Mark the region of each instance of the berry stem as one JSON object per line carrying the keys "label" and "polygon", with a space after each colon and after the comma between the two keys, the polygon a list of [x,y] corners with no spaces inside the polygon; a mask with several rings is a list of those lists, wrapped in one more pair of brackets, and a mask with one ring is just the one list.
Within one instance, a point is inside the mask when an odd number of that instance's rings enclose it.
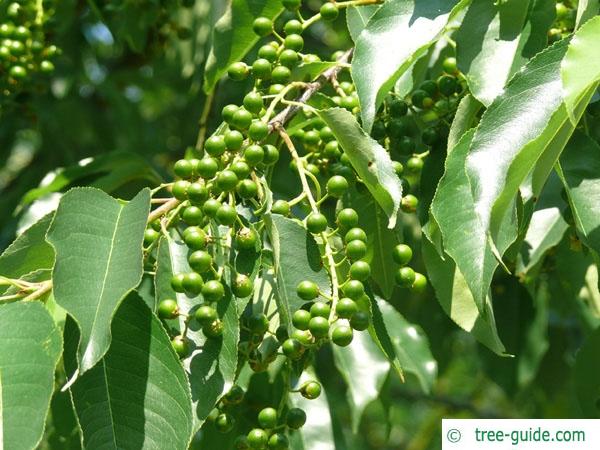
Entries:
{"label": "berry stem", "polygon": [[180,204],[180,200],[173,198],[158,208],[152,211],[149,215],[148,220],[148,224],[159,218],[170,211],[176,207]]}
{"label": "berry stem", "polygon": [[196,151],[200,153],[202,152],[207,133],[208,121],[215,95],[216,87],[208,95],[205,100],[204,106],[199,120],[199,131],[195,147]]}

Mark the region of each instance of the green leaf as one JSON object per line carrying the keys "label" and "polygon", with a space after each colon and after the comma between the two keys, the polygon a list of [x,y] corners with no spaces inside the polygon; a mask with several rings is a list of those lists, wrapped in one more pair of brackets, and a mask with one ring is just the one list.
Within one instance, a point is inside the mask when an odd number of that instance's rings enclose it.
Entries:
{"label": "green leaf", "polygon": [[379,5],[364,5],[362,6],[351,6],[347,8],[346,13],[347,28],[353,41],[356,42],[361,32],[366,28],[367,24],[370,19],[380,7]]}
{"label": "green leaf", "polygon": [[[488,107],[496,97],[501,94],[508,80],[532,57],[547,45],[547,32],[555,18],[554,4],[545,0],[532,0],[528,9],[528,2],[520,0],[500,8],[488,0],[473,0],[467,11],[460,27],[456,34],[458,67],[465,75],[472,95]],[[507,29],[507,23],[518,27],[513,30]],[[516,17],[506,17],[508,11]],[[526,19],[525,26],[518,18]]]}
{"label": "green leaf", "polygon": [[256,17],[266,17],[273,20],[284,10],[280,0],[233,0],[225,13],[216,23],[213,31],[212,46],[206,63],[204,85],[205,92],[210,92],[232,63],[240,61],[259,40],[259,36],[254,33],[252,25]]}
{"label": "green leaf", "polygon": [[454,15],[468,4],[469,0],[432,0],[425,2],[417,2],[413,0],[389,0],[383,4],[371,18],[365,29],[358,37],[352,62],[352,73],[360,101],[362,122],[364,129],[370,131],[377,111],[388,91],[392,89],[399,77],[421,56],[426,52],[430,45],[440,37],[449,21]]}
{"label": "green leaf", "polygon": [[498,335],[497,331],[490,298],[486,297],[483,311],[481,313],[468,287],[463,276],[457,268],[449,255],[445,254],[443,259],[438,253],[431,242],[426,237],[422,242],[422,252],[427,271],[428,277],[436,293],[437,299],[448,316],[460,327],[471,334],[481,343],[499,355],[506,355],[506,350]]}
{"label": "green leaf", "polygon": [[368,245],[368,252],[364,259],[371,265],[371,276],[386,299],[391,298],[395,285],[394,274],[392,269],[395,265],[392,255],[392,249],[399,243],[402,236],[402,228],[398,226],[392,230],[387,228],[385,214],[369,194],[360,194],[354,190],[347,197],[345,205],[356,210],[360,219],[359,223],[367,235]]}
{"label": "green leaf", "polygon": [[404,372],[413,374],[417,379],[422,389],[426,393],[430,393],[437,376],[437,363],[433,357],[429,348],[429,344],[423,331],[418,327],[410,323],[391,305],[382,299],[376,298],[376,301],[393,344],[401,366]]}
{"label": "green leaf", "polygon": [[600,146],[592,139],[581,133],[576,133],[569,142],[560,159],[559,172],[564,183],[575,223],[584,243],[596,252],[600,254],[600,204],[598,200],[600,196]]}
{"label": "green leaf", "polygon": [[150,191],[145,189],[129,202],[118,201],[101,191],[90,188],[76,188],[66,193],[62,198],[47,236],[56,253],[56,261],[53,272],[53,290],[56,302],[77,322],[81,332],[81,341],[77,351],[80,375],[93,367],[107,351],[111,341],[110,324],[114,312],[123,298],[140,283],[143,272],[143,260],[142,243],[150,206]]}
{"label": "green leaf", "polygon": [[583,346],[577,354],[576,358],[574,371],[575,389],[579,404],[586,418],[600,418],[600,410],[598,407],[600,400],[600,377],[597,376],[600,371],[600,355],[598,351],[600,347],[600,327],[595,332],[588,337]]}
{"label": "green leaf", "polygon": [[447,148],[448,154],[454,148],[465,133],[474,126],[477,115],[483,106],[482,104],[471,95],[467,94],[462,98],[460,102],[453,120],[451,126],[448,139]]}
{"label": "green leaf", "polygon": [[53,217],[53,213],[45,216],[22,233],[0,256],[0,275],[10,278],[18,278],[33,271],[43,269],[51,269],[54,264],[54,250],[51,245],[46,242],[46,234]]}
{"label": "green leaf", "polygon": [[294,79],[308,81],[312,81],[319,77],[323,72],[337,65],[335,61],[315,61],[317,62],[302,63],[295,67],[293,71],[292,76]]}
{"label": "green leaf", "polygon": [[354,332],[354,336],[350,345],[346,347],[332,346],[335,364],[340,374],[344,379],[348,388],[347,395],[351,412],[352,432],[357,433],[361,418],[366,407],[373,401],[377,399],[391,367],[389,362],[380,351],[376,344],[366,332]]}
{"label": "green leaf", "polygon": [[600,80],[600,52],[597,44],[600,40],[600,16],[592,18],[576,32],[570,43],[561,65],[560,72],[562,83],[564,99],[571,122],[576,125],[579,120],[575,111],[578,104],[582,99],[585,93],[590,86],[596,86]]}
{"label": "green leaf", "polygon": [[576,28],[578,28],[585,23],[590,19],[598,14],[600,9],[600,0],[579,0],[577,5]]}
{"label": "green leaf", "polygon": [[15,450],[36,448],[42,437],[45,421],[54,387],[54,372],[62,350],[62,340],[60,334],[48,312],[40,302],[16,303],[0,305],[0,379],[0,424],[2,448]]}
{"label": "green leaf", "polygon": [[[477,215],[469,181],[465,172],[465,161],[476,130],[471,130],[463,135],[462,139],[447,157],[445,174],[440,181],[432,203],[430,211],[441,231],[445,252],[451,256],[471,291],[473,299],[480,311],[484,311],[487,293],[495,270],[499,265],[488,237],[486,231],[482,226]],[[499,236],[498,249],[501,254],[505,251],[517,235],[516,216],[505,224],[503,231]]]}
{"label": "green leaf", "polygon": [[[198,430],[222,394],[230,388],[234,381],[237,364],[237,345],[239,338],[238,309],[228,286],[226,286],[226,296],[217,304],[217,311],[224,325],[223,335],[219,338],[207,339],[197,325],[193,324],[188,328],[187,337],[192,345],[192,352],[182,361],[190,382],[193,406],[194,430]],[[169,298],[177,300],[181,314],[191,314],[202,303],[201,296],[191,298],[184,294],[173,292],[170,282],[173,275],[192,272],[188,262],[188,248],[185,243],[173,237],[161,237],[158,250],[155,289],[158,301]],[[179,319],[167,322],[177,330],[182,330],[185,326],[185,316],[179,316]]]}
{"label": "green leaf", "polygon": [[[78,420],[82,430],[84,447],[89,449],[112,448],[154,448],[187,449],[192,435],[192,410],[189,385],[184,371],[162,325],[137,294],[132,293],[122,303],[116,312],[111,328],[112,341],[109,349],[97,365],[77,379],[70,389]],[[69,319],[65,331],[65,368],[71,372],[77,367],[75,352],[78,340],[77,326]]]}
{"label": "green leaf", "polygon": [[394,170],[389,153],[363,130],[350,112],[340,108],[333,108],[317,112],[320,116],[332,130],[352,165],[372,195],[384,211],[388,217],[388,226],[391,230],[395,226],[402,196],[402,189],[400,181]]}

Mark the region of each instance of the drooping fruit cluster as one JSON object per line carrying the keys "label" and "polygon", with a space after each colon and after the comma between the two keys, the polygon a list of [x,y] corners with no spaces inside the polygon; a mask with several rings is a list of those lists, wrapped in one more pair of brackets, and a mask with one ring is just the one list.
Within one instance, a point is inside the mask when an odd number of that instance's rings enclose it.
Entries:
{"label": "drooping fruit cluster", "polygon": [[61,52],[56,46],[47,42],[46,29],[46,23],[53,13],[53,1],[18,0],[12,2],[4,1],[0,3],[0,107],[4,106],[19,93],[33,89],[38,76],[46,76],[54,71],[54,64],[52,60]]}
{"label": "drooping fruit cluster", "polygon": [[557,1],[555,6],[556,16],[554,23],[548,32],[548,37],[549,43],[555,42],[567,36],[573,32],[575,25],[577,12],[576,7],[570,0],[564,1]]}

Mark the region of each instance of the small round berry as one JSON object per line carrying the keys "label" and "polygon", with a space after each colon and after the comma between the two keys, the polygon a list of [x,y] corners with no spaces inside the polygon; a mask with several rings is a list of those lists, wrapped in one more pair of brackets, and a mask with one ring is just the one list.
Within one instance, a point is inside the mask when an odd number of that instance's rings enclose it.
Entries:
{"label": "small round berry", "polygon": [[178,317],[179,313],[178,306],[176,301],[172,299],[166,299],[161,301],[158,305],[157,310],[158,316],[163,319],[173,319]]}
{"label": "small round berry", "polygon": [[393,99],[389,104],[389,110],[391,115],[395,117],[400,117],[405,116],[408,112],[408,104],[402,100],[397,99]]}
{"label": "small round berry", "polygon": [[171,288],[176,292],[179,293],[184,293],[183,280],[185,276],[184,274],[175,274],[177,275],[173,275],[170,281]]}
{"label": "small round berry", "polygon": [[378,120],[374,122],[371,132],[371,137],[376,140],[379,141],[383,140],[386,137],[387,133],[386,127],[383,121],[382,120]]}
{"label": "small round berry", "polygon": [[314,234],[321,233],[327,229],[327,218],[322,214],[317,212],[313,212],[307,217],[306,222],[307,230]]}
{"label": "small round berry", "polygon": [[363,241],[359,240],[355,240],[346,244],[345,252],[348,258],[354,261],[358,260],[364,257],[367,253],[367,246]]}
{"label": "small round berry", "polygon": [[351,266],[349,272],[351,278],[356,280],[363,281],[367,280],[371,274],[371,270],[370,266],[367,262],[363,261],[355,261]]}
{"label": "small round berry", "polygon": [[255,313],[250,316],[248,320],[248,326],[252,333],[260,335],[264,334],[268,330],[269,326],[269,321],[266,315],[262,313]]}
{"label": "small round berry", "polygon": [[219,209],[222,205],[218,200],[214,199],[209,199],[204,203],[203,207],[203,211],[208,217],[212,217],[212,218],[216,217],[216,215]]}
{"label": "small round berry", "polygon": [[367,239],[367,238],[366,234],[363,229],[357,227],[353,227],[355,228],[352,228],[346,233],[344,237],[344,241],[347,243],[358,240],[366,243]]}
{"label": "small round berry", "polygon": [[308,330],[309,324],[311,317],[311,313],[303,309],[298,309],[300,310],[295,311],[292,317],[292,323],[294,327],[300,330]]}
{"label": "small round berry", "polygon": [[200,160],[197,167],[197,171],[200,177],[204,179],[209,179],[213,178],[218,170],[218,163],[216,159],[211,157],[205,157]]}
{"label": "small round berry", "polygon": [[268,443],[268,448],[271,450],[284,450],[289,448],[289,441],[285,434],[281,433],[275,433],[270,436]]}
{"label": "small round berry", "polygon": [[204,203],[207,199],[209,195],[208,190],[203,184],[196,182],[189,184],[187,191],[187,195],[189,199],[192,203],[200,205]]}
{"label": "small round berry", "polygon": [[201,326],[205,326],[210,324],[219,318],[216,309],[208,305],[202,305],[195,311],[194,316],[195,318]]}
{"label": "small round berry", "polygon": [[191,296],[195,296],[200,293],[204,284],[202,278],[199,274],[194,272],[189,273],[185,274],[182,283],[185,293]]}
{"label": "small round berry", "polygon": [[240,131],[236,130],[231,130],[226,132],[224,136],[224,140],[227,150],[234,151],[238,150],[243,146],[244,137]]}
{"label": "small round berry", "polygon": [[363,311],[359,311],[354,314],[350,320],[350,324],[353,329],[358,331],[362,331],[366,330],[369,326],[370,321],[368,313]]}
{"label": "small round berry", "polygon": [[269,79],[271,75],[272,69],[272,65],[270,61],[264,58],[256,59],[252,65],[252,71],[254,76],[259,79]]}
{"label": "small round berry", "polygon": [[227,433],[232,430],[235,425],[235,419],[230,415],[226,413],[221,413],[216,418],[214,423],[217,430],[221,433]]}
{"label": "small round berry", "polygon": [[218,209],[216,213],[216,218],[220,224],[230,226],[234,224],[237,218],[237,213],[236,209],[232,206],[227,204],[222,204]]}
{"label": "small round berry", "polygon": [[278,342],[282,344],[283,342],[289,338],[289,334],[288,331],[287,326],[282,324],[281,326],[280,324],[276,330],[275,335]]}
{"label": "small round berry", "polygon": [[268,166],[275,164],[279,159],[279,151],[275,146],[268,144],[263,146],[264,153],[263,164],[267,165]]}
{"label": "small round berry", "polygon": [[254,20],[253,25],[253,30],[257,35],[262,37],[266,36],[272,32],[273,28],[273,21],[265,17],[259,17]]}
{"label": "small round berry", "polygon": [[187,199],[188,193],[188,189],[190,185],[189,181],[185,180],[177,180],[173,185],[171,191],[175,198],[182,201]]}
{"label": "small round berry", "polygon": [[237,161],[233,163],[232,163],[230,167],[230,170],[234,172],[240,180],[245,178],[250,174],[251,170],[250,166],[244,161]]}
{"label": "small round berry", "polygon": [[260,112],[264,105],[261,93],[255,92],[250,92],[244,97],[243,102],[245,109],[251,112],[256,114]]}
{"label": "small round berry", "polygon": [[277,56],[277,48],[271,45],[267,44],[260,47],[258,54],[259,58],[264,59],[272,63],[276,60]]}
{"label": "small round berry", "polygon": [[232,118],[232,125],[237,128],[241,130],[245,130],[249,127],[251,123],[253,118],[252,113],[244,108],[239,108],[234,114]]}
{"label": "small round berry", "polygon": [[273,204],[271,210],[272,214],[279,214],[284,216],[288,216],[290,213],[290,206],[288,202],[284,200],[276,200]]}
{"label": "small round berry", "polygon": [[417,293],[423,293],[427,286],[427,279],[423,274],[415,272],[415,278],[413,283],[410,288],[412,292]]}
{"label": "small round berry", "polygon": [[291,336],[291,338],[296,340],[305,346],[311,345],[314,341],[312,334],[307,330],[294,330]]}
{"label": "small round berry", "polygon": [[160,233],[152,228],[147,228],[144,233],[144,245],[146,246],[150,245],[156,241],[160,236]]}
{"label": "small round berry", "polygon": [[258,194],[258,185],[252,180],[246,179],[239,182],[236,187],[236,191],[239,196],[243,199],[248,199],[256,197]]}
{"label": "small round berry", "polygon": [[358,307],[355,301],[346,297],[342,297],[338,302],[336,306],[336,311],[337,315],[341,318],[349,319],[358,311]]}
{"label": "small round berry", "polygon": [[312,335],[318,338],[322,338],[327,336],[329,332],[329,323],[326,318],[317,316],[312,318],[309,323],[309,329]]}
{"label": "small round berry", "polygon": [[293,360],[298,359],[303,355],[304,351],[304,347],[299,341],[295,339],[289,338],[283,342],[282,346],[282,350],[285,356]]}
{"label": "small round berry", "polygon": [[409,172],[416,174],[420,173],[422,169],[424,164],[422,159],[418,157],[412,157],[407,160],[406,166]]}
{"label": "small round berry", "polygon": [[398,149],[402,152],[405,153],[410,153],[414,151],[416,147],[416,145],[414,139],[408,136],[404,136],[400,138],[399,138],[397,142]]}
{"label": "small round berry", "polygon": [[273,82],[274,83],[278,84],[279,83],[287,83],[289,80],[291,76],[291,72],[289,68],[284,66],[276,66],[271,73],[271,78]]}
{"label": "small round berry", "polygon": [[403,174],[404,170],[404,166],[398,161],[392,161],[393,167],[396,174],[396,175],[400,176]]}
{"label": "small round berry", "polygon": [[404,196],[401,201],[401,208],[403,212],[408,213],[412,213],[416,212],[418,205],[418,200],[414,195],[410,194],[409,194],[405,196]]}
{"label": "small round berry", "polygon": [[208,138],[206,142],[204,147],[205,151],[208,155],[217,157],[223,154],[226,150],[226,146],[224,136],[220,135],[215,135]]}
{"label": "small round berry", "polygon": [[237,249],[244,250],[254,250],[258,239],[258,235],[256,231],[248,227],[244,227],[239,230],[236,235],[235,240],[235,244]]}
{"label": "small round berry", "polygon": [[415,273],[413,269],[409,267],[400,267],[396,272],[395,276],[395,280],[397,285],[403,287],[411,287],[415,280]]}
{"label": "small round berry", "polygon": [[190,161],[185,159],[180,159],[175,163],[174,167],[174,171],[177,176],[181,178],[187,178],[192,177],[193,167]]}
{"label": "small round berry", "polygon": [[16,65],[10,68],[9,73],[10,77],[14,79],[15,80],[22,80],[26,78],[27,76],[27,71],[24,67]]}
{"label": "small round berry", "polygon": [[286,423],[290,428],[295,429],[299,429],[305,424],[306,420],[306,413],[302,409],[298,408],[291,408],[288,412],[286,418]]}
{"label": "small round berry", "polygon": [[202,211],[199,207],[195,206],[189,206],[184,209],[182,215],[182,219],[189,225],[197,225],[201,224],[203,217]]}
{"label": "small round berry", "polygon": [[244,158],[247,163],[251,166],[255,166],[259,164],[263,161],[264,157],[264,152],[263,148],[259,145],[254,144],[247,147],[244,151]]}
{"label": "small round berry", "polygon": [[339,226],[345,229],[350,229],[355,227],[358,225],[359,219],[357,212],[351,208],[346,208],[339,211],[337,215],[337,222]]}
{"label": "small round berry", "polygon": [[355,95],[348,95],[350,96],[341,97],[340,102],[340,106],[350,111],[351,111],[359,106],[359,101],[357,96]]}
{"label": "small round berry", "polygon": [[331,308],[329,304],[322,302],[316,302],[311,306],[310,311],[310,316],[313,317],[319,317],[328,318],[330,314]]}
{"label": "small round berry", "polygon": [[195,226],[186,228],[183,234],[183,238],[185,243],[190,249],[195,250],[200,250],[205,249],[208,243],[208,239],[205,232],[200,228]]}
{"label": "small round berry", "polygon": [[304,133],[303,139],[303,143],[308,146],[317,146],[320,142],[320,133],[316,130],[309,130]]}
{"label": "small round berry", "polygon": [[439,135],[438,131],[434,128],[426,128],[422,133],[421,137],[424,144],[429,145],[434,145],[439,139]]}
{"label": "small round berry", "polygon": [[226,123],[231,124],[234,113],[239,109],[238,105],[230,104],[225,106],[222,110],[222,117],[223,119]]}
{"label": "small round berry", "polygon": [[279,57],[279,62],[284,66],[290,68],[294,67],[298,62],[299,60],[299,56],[297,52],[293,50],[289,49],[285,49],[281,54]]}
{"label": "small round berry", "polygon": [[333,159],[338,158],[341,154],[339,147],[339,143],[335,140],[328,142],[327,143],[324,148],[324,155],[329,158]]}
{"label": "small round berry", "polygon": [[297,51],[301,51],[304,45],[304,41],[301,35],[295,34],[290,34],[285,37],[284,42],[284,46],[289,49],[291,49]]}
{"label": "small round berry", "polygon": [[207,272],[210,268],[213,262],[212,257],[209,253],[203,250],[199,250],[191,253],[188,260],[190,266],[195,272],[199,273],[203,273]]}
{"label": "small round berry", "polygon": [[356,300],[362,297],[365,292],[363,283],[357,280],[349,280],[342,286],[342,291],[345,296],[351,299]]}
{"label": "small round berry", "polygon": [[335,20],[338,16],[339,14],[339,10],[337,6],[333,3],[329,2],[324,4],[323,4],[320,9],[320,13],[323,20],[327,21],[331,21]]}
{"label": "small round berry", "polygon": [[456,74],[458,72],[457,67],[457,63],[456,58],[452,57],[447,57],[449,58],[445,58],[442,64],[442,67],[445,72],[452,75],[452,74]]}
{"label": "small round berry", "polygon": [[209,302],[216,302],[223,298],[225,294],[225,290],[223,285],[220,281],[216,280],[209,280],[202,286],[201,292],[205,300]]}
{"label": "small round berry", "polygon": [[228,74],[229,78],[235,81],[241,81],[247,78],[250,72],[249,67],[245,63],[241,62],[237,62],[230,65],[228,69]]}
{"label": "small round berry", "polygon": [[232,288],[233,293],[236,297],[241,298],[245,298],[251,295],[254,288],[254,284],[252,280],[246,275],[242,274],[238,274],[235,279]]}
{"label": "small round berry", "polygon": [[429,96],[433,98],[434,97],[438,94],[438,87],[436,82],[432,80],[425,80],[420,84],[419,89],[424,91],[428,93]]}
{"label": "small round berry", "polygon": [[234,171],[228,170],[223,170],[217,175],[216,180],[216,185],[221,191],[225,192],[229,192],[234,190],[239,180],[237,176]]}
{"label": "small round berry", "polygon": [[344,347],[348,346],[352,341],[353,337],[353,333],[352,328],[346,325],[339,325],[333,330],[331,338],[333,343],[339,346]]}
{"label": "small round berry", "polygon": [[309,301],[314,299],[318,297],[319,293],[319,289],[316,283],[308,280],[305,280],[300,282],[297,286],[296,290],[297,294],[301,299]]}
{"label": "small round berry", "polygon": [[218,319],[209,324],[203,325],[202,330],[207,338],[216,338],[222,335],[224,328],[223,322]]}
{"label": "small round berry", "polygon": [[268,435],[263,429],[255,428],[248,433],[247,437],[248,443],[252,449],[264,449],[268,442]]}
{"label": "small round berry", "polygon": [[253,141],[257,142],[261,141],[268,136],[269,130],[268,124],[260,120],[254,120],[251,124],[248,130],[248,135]]}
{"label": "small round berry", "polygon": [[276,84],[271,84],[269,87],[269,92],[268,90],[269,95],[278,95],[282,92],[285,87],[284,85],[279,83],[274,83]]}
{"label": "small round berry", "polygon": [[315,399],[319,397],[321,393],[321,385],[315,381],[311,381],[302,386],[301,391],[302,396],[310,400]]}
{"label": "small round berry", "polygon": [[451,96],[457,91],[458,85],[456,78],[452,76],[446,75],[442,75],[444,76],[439,77],[437,81],[439,91],[446,96]]}
{"label": "small round berry", "polygon": [[398,264],[403,266],[407,264],[411,261],[413,254],[412,249],[408,245],[404,244],[400,244],[393,248],[392,254],[393,260]]}
{"label": "small round berry", "polygon": [[224,399],[227,404],[233,405],[240,404],[244,397],[245,393],[244,389],[237,385],[233,385],[227,393],[225,394]]}
{"label": "small round berry", "polygon": [[171,341],[172,348],[174,349],[176,353],[180,358],[184,358],[188,354],[189,350],[189,345],[186,339],[182,336],[175,336]]}
{"label": "small round berry", "polygon": [[349,187],[348,182],[344,177],[338,175],[334,175],[328,180],[326,185],[328,194],[333,197],[338,198],[342,197]]}
{"label": "small round berry", "polygon": [[268,407],[261,410],[258,415],[258,422],[261,427],[265,429],[271,429],[276,427],[277,423],[277,410],[270,407]]}
{"label": "small round berry", "polygon": [[429,102],[433,102],[428,92],[425,91],[420,89],[417,89],[412,93],[411,98],[413,105],[419,108],[424,108],[427,103]]}

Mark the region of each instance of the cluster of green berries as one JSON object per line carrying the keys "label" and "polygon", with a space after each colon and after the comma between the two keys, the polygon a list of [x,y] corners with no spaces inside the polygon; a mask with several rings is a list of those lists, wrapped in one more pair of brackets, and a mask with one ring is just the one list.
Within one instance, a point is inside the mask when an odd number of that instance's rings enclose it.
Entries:
{"label": "cluster of green berries", "polygon": [[399,244],[392,250],[392,257],[395,263],[400,266],[395,273],[395,280],[397,285],[404,288],[409,288],[416,293],[420,293],[424,291],[427,285],[427,279],[424,275],[413,270],[408,264],[412,260],[413,252],[409,246],[405,244]]}
{"label": "cluster of green berries", "polygon": [[574,5],[569,1],[558,1],[555,6],[556,17],[552,27],[548,32],[548,37],[549,43],[553,43],[567,36],[573,32],[576,20],[576,5]]}
{"label": "cluster of green berries", "polygon": [[5,1],[0,2],[0,102],[4,103],[17,94],[32,88],[37,74],[48,75],[54,71],[53,58],[61,52],[57,47],[46,42],[45,24],[53,13],[53,6],[51,1],[39,2],[35,0],[16,0],[11,2]]}

